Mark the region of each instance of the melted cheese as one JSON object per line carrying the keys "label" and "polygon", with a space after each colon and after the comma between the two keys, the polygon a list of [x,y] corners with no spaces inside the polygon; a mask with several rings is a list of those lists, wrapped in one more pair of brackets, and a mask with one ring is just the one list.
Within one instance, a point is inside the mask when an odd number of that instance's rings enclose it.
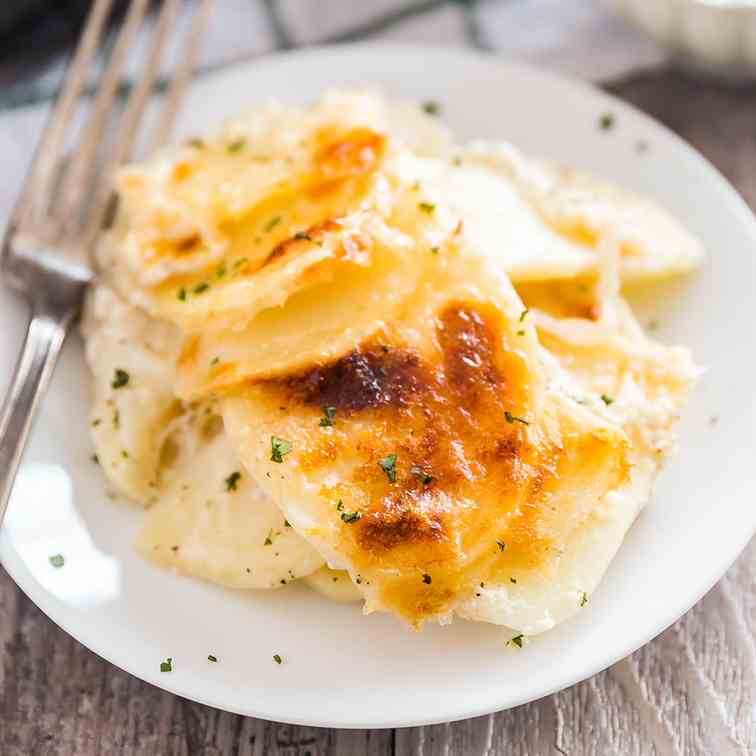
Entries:
{"label": "melted cheese", "polygon": [[[448,249],[434,278],[427,280],[380,335],[333,362],[272,380],[249,383],[221,403],[227,429],[241,459],[290,520],[333,564],[348,569],[367,599],[367,609],[389,609],[416,625],[427,619],[447,619],[459,603],[501,570],[541,571],[555,559],[572,533],[587,519],[603,496],[627,478],[625,433],[558,392],[548,390],[533,327],[520,321],[523,306],[503,276],[463,249]],[[271,460],[271,436],[292,440],[293,450],[280,465]],[[323,428],[317,423],[323,404],[337,408],[333,427]],[[396,454],[395,480],[378,463]]]}
{"label": "melted cheese", "polygon": [[[286,522],[279,509],[244,471],[223,433],[222,422],[209,404],[187,405],[177,401],[172,386],[181,337],[172,325],[156,321],[122,300],[102,284],[94,289],[88,301],[82,328],[87,340],[87,358],[95,380],[91,427],[98,461],[119,492],[149,508],[136,544],[142,555],[159,565],[235,588],[278,588],[321,567],[323,560]],[[127,368],[128,382],[114,389],[115,372]]]}
{"label": "melted cheese", "polygon": [[[620,281],[689,271],[701,258],[700,245],[664,211],[643,199],[597,180],[536,161],[501,143],[454,147],[447,129],[412,106],[391,104],[376,95],[335,91],[305,111],[272,105],[228,124],[216,137],[169,151],[119,174],[120,215],[97,249],[102,281],[91,296],[84,327],[95,389],[92,432],[104,471],[123,493],[151,506],[138,544],[142,554],[163,566],[229,586],[272,588],[300,577],[334,601],[363,597],[366,610],[389,610],[415,625],[458,616],[506,625],[529,634],[547,629],[579,609],[598,583],[648,492],[655,472],[673,441],[672,426],[695,373],[686,350],[665,348],[647,339],[619,294]],[[114,387],[115,370],[128,371],[128,386]],[[237,490],[225,490],[225,480],[238,470]]]}

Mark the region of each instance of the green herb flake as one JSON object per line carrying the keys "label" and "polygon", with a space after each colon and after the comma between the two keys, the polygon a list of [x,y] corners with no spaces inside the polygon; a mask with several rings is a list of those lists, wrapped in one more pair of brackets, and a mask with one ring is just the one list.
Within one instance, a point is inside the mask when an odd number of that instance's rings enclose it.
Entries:
{"label": "green herb flake", "polygon": [[436,205],[433,203],[425,202],[421,202],[417,205],[421,211],[431,215],[435,211]]}
{"label": "green herb flake", "polygon": [[426,114],[430,115],[435,116],[439,115],[440,111],[440,104],[436,101],[429,100],[422,104],[422,109]]}
{"label": "green herb flake", "polygon": [[284,522],[284,527],[289,528],[293,527],[292,526],[289,521],[285,519]]}
{"label": "green herb flake", "polygon": [[198,138],[194,138],[189,141],[188,145],[196,149],[202,149],[205,145],[204,141]]}
{"label": "green herb flake", "polygon": [[422,579],[423,583],[427,584],[431,584],[432,583],[432,579],[430,575],[426,573],[422,574]]}
{"label": "green herb flake", "polygon": [[168,657],[166,660],[160,663],[160,672],[171,672],[173,668],[172,667],[172,658]]}
{"label": "green herb flake", "polygon": [[220,359],[220,357],[216,356],[211,360],[210,365],[213,366],[219,363]]}
{"label": "green herb flake", "polygon": [[242,150],[246,145],[246,139],[241,138],[230,143],[226,145],[227,152],[232,153],[236,153]]}
{"label": "green herb flake", "polygon": [[62,554],[56,554],[49,557],[49,562],[54,568],[58,569],[64,566],[65,560]]}
{"label": "green herb flake", "polygon": [[336,413],[337,408],[332,405],[327,405],[322,408],[324,416],[321,418],[319,423],[320,427],[328,427],[333,426],[333,419]]}
{"label": "green herb flake", "polygon": [[521,633],[511,639],[508,643],[518,647],[519,648],[523,648],[523,643],[524,637]]}
{"label": "green herb flake", "polygon": [[128,459],[129,457],[128,451],[124,450],[121,451],[121,455],[124,459]]}
{"label": "green herb flake", "polygon": [[274,216],[265,224],[264,228],[265,232],[269,232],[273,230],[281,221],[281,216]]}
{"label": "green herb flake", "polygon": [[281,665],[283,660],[282,661],[282,657],[278,654],[274,654],[273,656],[273,660],[278,664]]}
{"label": "green herb flake", "polygon": [[505,550],[506,544],[501,540],[496,540],[496,543],[498,548],[501,553]]}
{"label": "green herb flake", "polygon": [[343,502],[340,498],[336,505],[336,510],[340,512],[344,512],[344,504]]}
{"label": "green herb flake", "polygon": [[129,373],[120,368],[115,370],[114,377],[111,383],[111,387],[114,389],[119,389],[125,386],[129,383],[130,379]]}
{"label": "green herb flake", "polygon": [[525,330],[521,330],[523,329],[519,330],[518,329],[517,334],[519,336],[524,336],[525,334]]}
{"label": "green herb flake", "polygon": [[270,460],[277,463],[283,463],[283,457],[291,452],[293,447],[291,443],[285,440],[275,436],[271,436],[271,455]]}
{"label": "green herb flake", "polygon": [[605,394],[601,394],[601,399],[604,403],[607,406],[611,405],[614,401],[614,399]]}
{"label": "green herb flake", "polygon": [[237,491],[238,483],[241,477],[241,473],[238,471],[234,471],[225,479],[225,483],[226,491]]}
{"label": "green herb flake", "polygon": [[517,584],[517,582],[516,578],[512,577],[509,578],[509,579],[512,584]]}
{"label": "green herb flake", "polygon": [[264,544],[266,546],[271,546],[273,542],[272,538],[273,534],[273,530],[271,527],[268,534],[265,539]]}
{"label": "green herb flake", "polygon": [[303,240],[312,242],[313,240],[311,236],[306,232],[301,231],[294,234],[294,239],[299,240]]}
{"label": "green herb flake", "polygon": [[599,119],[598,124],[600,129],[604,131],[609,131],[614,127],[615,123],[615,116],[610,113],[604,113]]}
{"label": "green herb flake", "polygon": [[455,156],[452,161],[453,165],[458,167],[462,165],[462,158],[459,156]]}
{"label": "green herb flake", "polygon": [[91,461],[96,464],[99,464],[99,458],[97,454],[92,454],[91,457]]}
{"label": "green herb flake", "polygon": [[440,247],[438,246],[432,246],[430,252],[435,255],[439,253]]}
{"label": "green herb flake", "polygon": [[194,287],[193,292],[196,294],[200,294],[206,291],[210,288],[210,284],[205,281],[199,283]]}
{"label": "green herb flake", "polygon": [[101,420],[100,418],[96,418],[91,422],[91,426],[93,427],[97,427],[101,424]]}
{"label": "green herb flake", "polygon": [[120,426],[120,413],[118,408],[115,408],[113,413],[112,420],[113,427],[117,430]]}
{"label": "green herb flake", "polygon": [[521,313],[519,317],[519,322],[523,322],[525,318],[528,314],[529,312],[529,308],[525,308]]}
{"label": "green herb flake", "polygon": [[513,415],[508,409],[505,413],[505,418],[507,423],[512,424],[516,422],[519,422],[525,425],[529,425],[531,422],[519,416]]}
{"label": "green herb flake", "polygon": [[179,301],[186,301],[187,297],[187,293],[186,288],[182,287],[177,293],[177,297]]}
{"label": "green herb flake", "polygon": [[216,270],[216,277],[220,279],[224,277],[227,273],[227,267],[225,262],[221,262],[218,266]]}
{"label": "green herb flake", "polygon": [[588,594],[584,591],[582,591],[580,595],[579,606],[580,607],[582,608],[584,606],[588,603]]}
{"label": "green herb flake", "polygon": [[433,482],[434,478],[423,470],[419,465],[412,465],[410,469],[410,473],[419,480],[424,486],[428,486]]}
{"label": "green herb flake", "polygon": [[218,658],[214,655],[213,654],[209,654],[207,657],[208,661],[215,663],[218,662]]}
{"label": "green herb flake", "polygon": [[386,473],[389,482],[394,483],[396,480],[396,466],[397,454],[390,454],[379,460],[378,463],[379,467]]}
{"label": "green herb flake", "polygon": [[344,523],[349,524],[353,524],[361,519],[362,515],[359,511],[352,512],[341,512],[341,519]]}
{"label": "green herb flake", "polygon": [[234,271],[236,271],[248,262],[248,258],[244,257],[242,257],[234,261],[233,266],[232,266]]}

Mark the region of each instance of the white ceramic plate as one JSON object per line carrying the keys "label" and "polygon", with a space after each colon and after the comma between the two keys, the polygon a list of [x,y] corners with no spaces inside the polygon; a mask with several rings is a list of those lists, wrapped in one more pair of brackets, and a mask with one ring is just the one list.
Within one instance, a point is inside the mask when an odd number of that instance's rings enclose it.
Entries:
{"label": "white ceramic plate", "polygon": [[[655,497],[636,522],[603,584],[579,616],[519,649],[504,646],[511,634],[497,627],[463,622],[413,632],[388,615],[362,616],[356,605],[335,605],[296,585],[271,593],[236,592],[172,575],[145,564],[131,549],[141,514],[106,498],[102,476],[93,462],[86,424],[87,378],[77,337],[68,344],[34,434],[0,538],[0,557],[13,578],[43,611],[86,646],[134,675],[181,695],[234,712],[288,722],[337,727],[378,727],[422,724],[474,716],[526,702],[575,683],[627,655],[671,624],[710,588],[741,551],[756,528],[755,427],[756,223],[740,197],[704,159],[653,120],[591,87],[467,52],[415,47],[361,46],[306,51],[255,62],[204,77],[193,85],[180,136],[209,130],[226,116],[275,96],[295,103],[310,100],[328,85],[372,83],[393,95],[440,101],[445,117],[462,137],[506,137],[530,151],[596,172],[656,197],[703,239],[710,255],[704,268],[694,276],[657,287],[638,304],[643,321],[658,320],[661,340],[687,344],[707,370],[682,420],[680,448],[658,480]],[[23,312],[3,294],[0,304],[0,363],[8,374],[23,330]],[[615,115],[615,128],[605,132],[596,125],[606,111]],[[66,566],[54,570],[47,557],[63,553]],[[161,674],[158,664],[170,655],[175,670]],[[285,659],[280,666],[271,659],[276,652]]]}

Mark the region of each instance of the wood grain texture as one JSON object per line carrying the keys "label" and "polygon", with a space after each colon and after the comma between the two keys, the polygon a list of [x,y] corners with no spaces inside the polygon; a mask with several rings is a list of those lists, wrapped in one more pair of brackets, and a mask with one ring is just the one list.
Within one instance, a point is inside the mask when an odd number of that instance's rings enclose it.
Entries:
{"label": "wood grain texture", "polygon": [[[172,696],[136,679],[96,657],[51,623],[0,570],[0,755],[5,756],[143,756],[155,754],[170,756],[349,755],[445,756],[450,754],[532,756],[561,753],[579,756],[756,755],[756,545],[754,541],[715,588],[681,620],[650,644],[606,671],[570,689],[516,709],[459,723],[391,731],[344,731],[288,726],[231,715]],[[756,207],[756,88],[727,89],[662,70],[615,83],[610,89],[667,124],[705,154],[738,188],[752,207]]]}

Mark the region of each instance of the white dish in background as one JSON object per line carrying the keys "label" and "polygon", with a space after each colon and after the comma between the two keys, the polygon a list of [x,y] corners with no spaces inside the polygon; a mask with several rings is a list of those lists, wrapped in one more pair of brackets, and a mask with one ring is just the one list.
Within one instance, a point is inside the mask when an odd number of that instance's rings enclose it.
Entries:
{"label": "white dish in background", "polygon": [[670,51],[680,64],[695,71],[714,75],[730,81],[748,81],[756,78],[756,3],[751,0],[605,0]]}
{"label": "white dish in background", "polygon": [[[141,514],[106,498],[104,477],[92,462],[87,426],[87,375],[78,338],[68,343],[34,433],[0,537],[0,559],[19,585],[55,622],[98,654],[139,677],[175,693],[234,712],[281,721],[335,727],[377,727],[414,725],[469,717],[520,704],[572,684],[612,664],[666,628],[707,591],[742,550],[756,528],[756,437],[756,352],[752,325],[756,320],[756,222],[739,196],[705,160],[666,129],[632,108],[591,87],[468,52],[430,48],[377,45],[311,50],[249,63],[196,80],[184,108],[179,138],[211,130],[224,118],[273,96],[296,103],[311,100],[329,85],[376,84],[393,96],[436,100],[460,138],[507,138],[529,152],[569,163],[651,195],[684,221],[710,252],[704,267],[691,276],[656,285],[636,301],[642,322],[657,321],[660,340],[686,344],[706,370],[679,427],[680,447],[660,476],[651,502],[634,525],[600,588],[580,615],[519,649],[504,646],[510,634],[498,627],[462,622],[414,633],[389,615],[362,616],[357,605],[336,605],[297,585],[276,592],[241,593],[166,573],[144,562],[131,547]],[[25,321],[19,306],[4,290],[0,296],[0,355],[7,379]],[[615,116],[613,129],[599,129],[599,118],[607,112]],[[56,570],[47,559],[60,552],[66,565]],[[160,661],[173,658],[173,672],[160,673]]]}

